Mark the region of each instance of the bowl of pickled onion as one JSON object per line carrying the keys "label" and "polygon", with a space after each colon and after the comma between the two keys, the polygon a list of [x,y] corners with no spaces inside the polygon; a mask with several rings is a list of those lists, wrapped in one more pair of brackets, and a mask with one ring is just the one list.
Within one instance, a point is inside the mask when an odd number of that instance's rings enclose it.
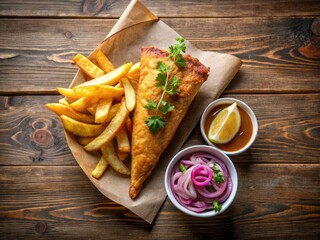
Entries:
{"label": "bowl of pickled onion", "polygon": [[236,170],[230,158],[222,151],[212,146],[204,145],[195,145],[182,150],[175,155],[168,165],[165,174],[165,188],[170,201],[181,211],[189,215],[197,217],[210,217],[218,215],[225,211],[231,204],[236,196],[238,185],[238,178]]}

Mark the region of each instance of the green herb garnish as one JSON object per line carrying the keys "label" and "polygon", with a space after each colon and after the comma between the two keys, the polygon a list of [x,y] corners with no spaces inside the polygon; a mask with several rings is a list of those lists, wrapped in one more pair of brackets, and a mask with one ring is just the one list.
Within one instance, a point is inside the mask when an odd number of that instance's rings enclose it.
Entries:
{"label": "green herb garnish", "polygon": [[221,211],[222,207],[222,204],[220,204],[219,205],[218,200],[214,200],[213,203],[214,210],[217,212]]}
{"label": "green herb garnish", "polygon": [[185,167],[181,162],[179,166],[181,172],[184,173],[186,172],[186,168]]}
{"label": "green herb garnish", "polygon": [[216,164],[215,162],[212,168],[212,169],[214,173],[214,181],[218,184],[219,184],[225,181],[225,180],[220,169],[218,169]]}
{"label": "green herb garnish", "polygon": [[169,47],[169,58],[173,60],[173,64],[167,66],[164,62],[160,61],[157,64],[157,69],[159,72],[156,79],[156,86],[162,89],[163,91],[160,98],[158,102],[151,100],[145,106],[146,109],[154,111],[154,115],[149,117],[146,122],[151,132],[157,132],[160,128],[164,128],[166,124],[164,118],[167,113],[174,110],[174,106],[165,101],[164,98],[165,94],[172,95],[179,93],[178,88],[180,81],[176,76],[170,76],[175,64],[179,68],[184,68],[186,65],[186,59],[183,58],[182,53],[186,51],[186,47],[185,45],[184,38],[180,37],[176,39],[177,43]]}

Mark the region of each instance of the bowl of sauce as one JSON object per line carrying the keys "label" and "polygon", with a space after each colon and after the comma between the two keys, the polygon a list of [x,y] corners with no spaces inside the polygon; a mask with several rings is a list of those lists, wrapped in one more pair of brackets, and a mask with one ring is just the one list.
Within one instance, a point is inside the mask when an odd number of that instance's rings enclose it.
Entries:
{"label": "bowl of sauce", "polygon": [[[247,150],[252,145],[256,138],[258,131],[258,124],[257,119],[254,113],[250,107],[244,102],[234,98],[221,98],[214,101],[208,105],[202,115],[200,123],[201,133],[204,139],[209,145],[214,146],[223,151],[228,155],[236,155],[241,153]],[[230,108],[231,105],[236,105],[233,103],[236,103],[237,110],[240,116],[239,123],[240,121],[240,127],[232,139],[226,143],[221,143],[214,141],[210,138],[209,133],[216,117],[225,109]]]}

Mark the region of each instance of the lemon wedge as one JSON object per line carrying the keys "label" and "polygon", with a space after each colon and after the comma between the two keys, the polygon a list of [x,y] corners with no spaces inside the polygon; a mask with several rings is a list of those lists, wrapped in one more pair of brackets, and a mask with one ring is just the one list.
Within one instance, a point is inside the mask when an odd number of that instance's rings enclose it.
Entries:
{"label": "lemon wedge", "polygon": [[219,112],[210,125],[208,136],[209,140],[217,144],[224,144],[230,142],[235,136],[239,130],[241,125],[241,119],[239,111],[237,107],[237,103],[235,101],[233,104]]}

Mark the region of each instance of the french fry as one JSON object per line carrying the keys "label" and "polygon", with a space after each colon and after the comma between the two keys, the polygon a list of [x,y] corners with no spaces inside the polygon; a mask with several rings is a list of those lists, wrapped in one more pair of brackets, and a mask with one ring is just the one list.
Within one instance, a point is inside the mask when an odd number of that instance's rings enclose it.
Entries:
{"label": "french fry", "polygon": [[123,88],[123,86],[121,82],[119,82],[114,86],[118,88]]}
{"label": "french fry", "polygon": [[65,88],[60,88],[58,87],[56,88],[59,93],[64,96],[70,98],[74,99],[78,99],[80,97],[76,97],[74,93],[73,89]]}
{"label": "french fry", "polygon": [[116,135],[117,144],[118,146],[118,150],[122,152],[130,153],[130,143],[129,138],[127,133],[126,128],[125,126],[122,126]]}
{"label": "french fry", "polygon": [[88,112],[87,109],[89,107],[92,105],[93,105],[99,101],[99,98],[95,97],[83,97],[70,104],[70,107],[79,112],[86,113]]}
{"label": "french fry", "polygon": [[130,115],[126,120],[125,124],[127,132],[129,135],[132,135],[132,131],[133,127],[132,118],[131,120]]}
{"label": "french fry", "polygon": [[96,138],[94,140],[84,147],[86,151],[94,151],[98,150],[107,143],[111,141],[116,135],[119,130],[124,123],[129,114],[129,112],[126,106],[125,99],[124,97],[120,105],[119,110],[111,121],[102,133]]}
{"label": "french fry", "polygon": [[98,164],[97,164],[95,168],[92,172],[91,174],[94,178],[99,179],[103,174],[106,170],[109,164],[105,157],[103,156],[101,156],[101,157]]}
{"label": "french fry", "polygon": [[120,160],[117,155],[112,141],[108,142],[101,148],[101,149],[103,156],[108,162],[113,169],[117,172],[126,175],[130,175],[130,171],[125,164],[121,161]]}
{"label": "french fry", "polygon": [[92,105],[87,108],[87,110],[91,115],[95,116],[95,114],[97,107],[98,103],[96,103]]}
{"label": "french fry", "polygon": [[65,129],[70,132],[78,136],[83,137],[92,137],[97,136],[103,132],[106,127],[106,125],[104,124],[98,124],[100,125],[85,123],[81,122],[73,119],[67,116],[63,115],[61,115],[60,118],[62,122]]}
{"label": "french fry", "polygon": [[83,71],[90,77],[93,79],[97,78],[105,74],[104,71],[97,66],[87,58],[81,54],[79,52],[73,59],[73,60],[78,67]]}
{"label": "french fry", "polygon": [[66,102],[68,102],[70,104],[79,99],[79,97],[76,97],[74,94],[73,89],[65,88],[56,88],[59,93],[65,97]]}
{"label": "french fry", "polygon": [[118,173],[126,175],[130,175],[130,169],[122,162],[129,157],[131,152],[130,139],[132,132],[132,121],[130,117],[130,113],[135,107],[136,101],[135,90],[139,81],[140,73],[140,61],[132,66],[132,61],[116,68],[102,51],[98,50],[96,53],[95,58],[90,60],[81,54],[77,54],[73,59],[74,63],[79,67],[83,74],[87,74],[87,79],[92,79],[72,88],[64,88],[58,87],[57,90],[64,98],[59,99],[59,103],[50,103],[45,105],[58,115],[66,131],[74,134],[78,143],[83,146],[86,151],[101,151],[102,155],[98,163],[95,168],[91,173],[92,177],[99,179],[104,173],[109,165]]}
{"label": "french fry", "polygon": [[136,90],[138,86],[140,75],[140,62],[137,62],[137,63],[133,65],[127,75],[127,76],[130,80],[132,87]]}
{"label": "french fry", "polygon": [[68,106],[58,103],[50,103],[45,105],[52,111],[55,112],[58,116],[65,115],[76,120],[87,123],[94,123],[94,121],[95,121],[93,116],[82,113],[76,112],[75,110]]}
{"label": "french fry", "polygon": [[117,104],[112,105],[109,112],[108,116],[105,122],[107,123],[111,121],[114,117],[118,111],[120,106],[120,103],[115,103]]}
{"label": "french fry", "polygon": [[88,97],[99,96],[100,98],[113,97],[118,97],[123,95],[124,93],[124,89],[122,88],[117,88],[112,86],[102,85],[94,85],[90,86],[83,86],[74,88],[74,92],[76,96],[81,97]]}
{"label": "french fry", "polygon": [[139,80],[140,76],[140,62],[138,62],[134,64],[129,71],[127,75],[130,79],[132,79]]}
{"label": "french fry", "polygon": [[130,154],[131,153],[122,152],[117,149],[119,148],[116,148],[116,152],[118,157],[120,160],[121,161],[127,160],[126,159]]}
{"label": "french fry", "polygon": [[[120,103],[122,99],[122,96],[118,97],[114,97],[113,100],[114,103]],[[117,88],[123,88],[121,81],[119,82],[114,86]]]}
{"label": "french fry", "polygon": [[121,80],[126,98],[126,104],[127,108],[130,112],[134,109],[136,101],[135,94],[135,92],[128,78],[124,77]]}
{"label": "french fry", "polygon": [[98,50],[97,54],[96,55],[96,60],[98,63],[98,64],[102,70],[106,73],[113,71],[115,68],[114,66],[107,57],[101,50]]}
{"label": "french fry", "polygon": [[110,109],[112,105],[113,99],[112,97],[107,97],[109,98],[104,98],[100,99],[97,105],[97,107],[95,113],[95,123],[101,123],[105,122],[108,116]]}
{"label": "french fry", "polygon": [[102,76],[89,81],[85,82],[74,87],[74,89],[83,86],[102,85],[108,85],[112,86],[116,84],[119,80],[127,74],[130,69],[132,65],[132,63],[131,62],[123,65],[106,74]]}
{"label": "french fry", "polygon": [[93,140],[94,140],[95,137],[77,137],[77,140],[80,145],[84,146],[91,142]]}
{"label": "french fry", "polygon": [[58,102],[63,105],[69,106],[70,104],[65,98],[61,98],[61,100],[60,98]]}

